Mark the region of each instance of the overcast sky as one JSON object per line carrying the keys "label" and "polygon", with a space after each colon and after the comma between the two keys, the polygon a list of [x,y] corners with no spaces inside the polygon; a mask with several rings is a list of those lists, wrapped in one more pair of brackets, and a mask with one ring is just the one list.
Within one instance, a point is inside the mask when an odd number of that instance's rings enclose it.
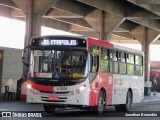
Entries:
{"label": "overcast sky", "polygon": [[[24,48],[24,42],[25,30],[25,26],[24,22],[6,18],[0,16],[0,46],[5,47],[15,48],[22,49]],[[64,35],[70,35],[71,33],[66,32],[59,30],[52,29],[50,28],[42,27],[42,33],[40,34],[45,35],[55,35],[59,34]],[[160,61],[160,55],[157,55],[157,51],[160,51],[160,46],[158,45],[152,45],[151,48],[151,60],[156,60]],[[141,45],[137,45],[133,44],[135,45],[131,44],[133,45],[125,45],[125,46],[137,49],[141,50],[139,49],[141,49]]]}

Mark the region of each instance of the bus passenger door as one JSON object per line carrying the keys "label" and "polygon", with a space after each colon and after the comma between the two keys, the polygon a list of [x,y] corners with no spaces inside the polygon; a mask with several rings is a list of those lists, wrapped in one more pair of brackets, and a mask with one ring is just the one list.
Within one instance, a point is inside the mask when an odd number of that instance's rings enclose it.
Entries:
{"label": "bus passenger door", "polygon": [[90,57],[90,72],[89,76],[91,78],[89,78],[91,82],[96,76],[98,71],[98,62],[99,56],[91,54]]}
{"label": "bus passenger door", "polygon": [[97,92],[94,91],[96,90],[93,90],[98,88],[98,83],[97,85],[98,81],[98,80],[97,76],[96,78],[98,70],[99,66],[99,55],[94,52],[91,52],[89,56],[89,82],[91,83],[90,86],[91,91],[90,96],[90,101],[89,102],[91,106],[93,105],[97,105]]}
{"label": "bus passenger door", "polygon": [[91,45],[90,48],[90,58],[89,56],[90,61],[89,72],[90,73],[89,76],[90,81],[94,81],[93,80],[96,76],[98,71],[99,65],[99,46],[93,45]]}

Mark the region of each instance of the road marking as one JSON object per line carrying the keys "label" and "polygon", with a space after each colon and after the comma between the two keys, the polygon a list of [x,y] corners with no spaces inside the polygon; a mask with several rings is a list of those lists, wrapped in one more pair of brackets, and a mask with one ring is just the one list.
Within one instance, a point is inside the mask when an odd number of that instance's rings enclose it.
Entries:
{"label": "road marking", "polygon": [[160,99],[153,99],[151,100],[145,100],[141,102],[149,102],[160,101]]}

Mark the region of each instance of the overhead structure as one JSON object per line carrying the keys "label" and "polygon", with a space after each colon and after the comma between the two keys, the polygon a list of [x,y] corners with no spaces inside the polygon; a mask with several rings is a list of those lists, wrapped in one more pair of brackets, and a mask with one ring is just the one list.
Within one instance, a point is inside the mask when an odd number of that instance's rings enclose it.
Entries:
{"label": "overhead structure", "polygon": [[[130,42],[135,43],[137,39],[134,34],[131,34],[136,28],[140,26],[149,28],[154,31],[160,32],[160,7],[159,0],[101,0],[37,0],[24,0],[26,1],[20,0],[0,0],[0,15],[16,19],[25,20],[29,15],[29,10],[31,10],[32,15],[31,15],[34,20],[30,23],[34,25],[34,27],[39,24],[44,26],[62,30],[83,35],[86,35],[98,38],[102,38],[105,40],[109,40],[117,42],[121,42],[130,43]],[[39,35],[39,33],[35,33],[31,32],[32,34]],[[41,30],[38,27],[37,30]],[[32,3],[30,8],[30,3]],[[31,30],[34,31],[36,30]]]}
{"label": "overhead structure", "polygon": [[149,81],[149,67],[150,69],[149,60],[149,55],[150,45],[153,43],[159,43],[160,35],[160,0],[0,0],[0,16],[3,16],[15,19],[24,20],[26,21],[26,41],[25,45],[28,45],[31,37],[38,36],[41,34],[41,25],[48,27],[62,30],[70,32],[102,39],[102,40],[106,40],[114,42],[122,43],[140,43],[145,54],[145,79]]}

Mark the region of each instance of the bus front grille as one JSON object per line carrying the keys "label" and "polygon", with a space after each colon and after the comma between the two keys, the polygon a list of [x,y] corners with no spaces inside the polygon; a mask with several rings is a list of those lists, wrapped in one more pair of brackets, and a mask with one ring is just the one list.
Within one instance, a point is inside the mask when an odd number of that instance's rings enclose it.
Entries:
{"label": "bus front grille", "polygon": [[43,100],[42,98],[42,101],[49,102],[67,102],[64,100]]}
{"label": "bus front grille", "polygon": [[43,91],[39,91],[42,93],[47,93],[60,94],[69,94],[70,92],[70,91],[58,92],[51,92]]}

